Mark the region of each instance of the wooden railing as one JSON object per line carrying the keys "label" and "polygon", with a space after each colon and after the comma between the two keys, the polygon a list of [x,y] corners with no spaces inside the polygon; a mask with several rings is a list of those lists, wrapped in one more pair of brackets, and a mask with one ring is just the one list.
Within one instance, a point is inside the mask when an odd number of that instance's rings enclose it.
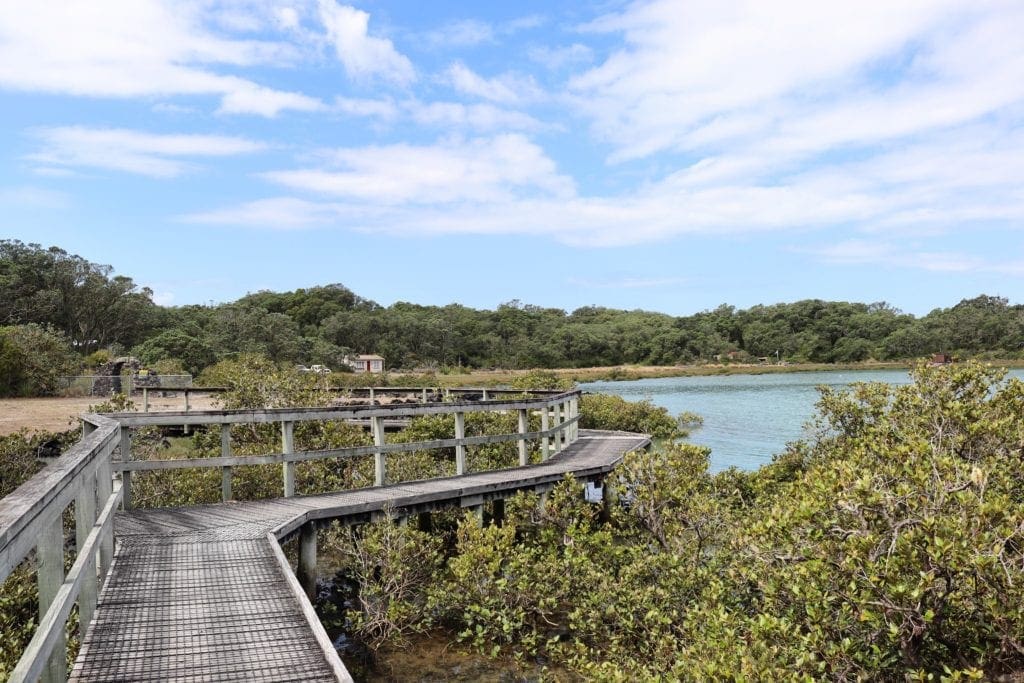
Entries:
{"label": "wooden railing", "polygon": [[[485,401],[456,400],[435,403],[252,410],[91,414],[83,415],[83,438],[64,454],[0,502],[0,583],[22,562],[34,555],[39,596],[40,624],[9,679],[13,681],[63,681],[67,678],[65,626],[74,605],[78,603],[80,635],[86,632],[96,605],[98,592],[110,568],[114,549],[113,513],[118,506],[132,508],[131,477],[134,471],[205,467],[222,468],[222,500],[232,499],[232,468],[239,465],[282,464],[282,495],[295,496],[295,466],[298,462],[374,455],[376,487],[387,484],[386,457],[404,452],[454,447],[456,474],[467,473],[466,450],[468,446],[517,441],[519,465],[528,465],[528,442],[539,439],[542,460],[548,460],[578,438],[579,391],[562,392],[516,392],[517,396]],[[221,453],[219,457],[177,460],[131,460],[132,430],[153,425],[220,425]],[[312,451],[294,451],[294,423],[315,420],[368,420],[375,443],[371,446]],[[453,438],[411,443],[386,443],[384,419],[450,414],[455,418]],[[281,423],[282,452],[257,456],[232,456],[230,428],[233,424]],[[466,437],[465,414],[490,411],[515,412],[518,418],[515,433]],[[64,574],[64,514],[74,502],[77,553],[69,571]],[[529,412],[540,412],[541,430],[529,431]]]}
{"label": "wooden railing", "polygon": [[[114,471],[121,473],[125,510],[132,507],[131,472],[175,469],[222,468],[222,501],[231,500],[234,466],[282,464],[282,496],[295,496],[295,464],[301,462],[373,455],[375,459],[375,486],[387,484],[386,458],[389,454],[454,447],[456,474],[466,474],[466,446],[518,441],[519,465],[527,465],[527,442],[539,438],[542,461],[555,454],[577,438],[580,391],[544,392],[536,398],[510,398],[482,401],[457,401],[379,406],[346,406],[326,408],[298,408],[188,412],[130,413],[107,414],[106,418],[116,420],[120,426],[120,458],[112,464]],[[180,459],[132,460],[131,441],[133,429],[152,425],[189,427],[219,425],[222,450],[219,457]],[[294,423],[315,420],[369,421],[375,445],[312,451],[294,451]],[[453,413],[455,420],[453,438],[407,443],[386,443],[384,420]],[[250,456],[232,456],[230,430],[232,425],[280,423],[282,439],[281,451],[273,454]],[[518,431],[510,434],[465,436],[465,415],[470,412],[517,411]],[[528,431],[529,411],[540,411],[541,430]],[[85,415],[83,419],[90,422],[101,416]]]}
{"label": "wooden railing", "polygon": [[[113,513],[121,499],[121,484],[111,479],[111,460],[121,429],[116,421],[99,417],[84,429],[83,438],[63,455],[0,502],[0,581],[5,580],[17,566],[34,553],[36,562],[40,620],[35,633],[11,675],[9,681],[62,681],[67,679],[65,625],[74,605],[78,604],[80,633],[86,631],[96,605],[98,590],[109,569],[113,555]],[[63,524],[64,512],[74,502],[77,553],[70,569],[65,576],[65,541]]]}

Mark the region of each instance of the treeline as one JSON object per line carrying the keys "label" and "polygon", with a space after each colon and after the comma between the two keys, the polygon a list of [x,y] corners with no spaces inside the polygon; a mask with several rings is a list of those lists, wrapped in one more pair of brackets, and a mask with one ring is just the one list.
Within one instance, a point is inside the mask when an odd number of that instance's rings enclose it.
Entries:
{"label": "treeline", "polygon": [[56,335],[80,358],[130,352],[149,365],[193,373],[237,353],[258,353],[280,362],[319,363],[338,369],[347,353],[383,354],[392,369],[467,367],[538,368],[743,361],[764,357],[795,362],[849,362],[915,358],[942,351],[967,356],[1021,357],[1024,352],[1024,306],[1000,297],[982,295],[918,318],[883,302],[868,304],[814,300],[755,306],[744,311],[728,305],[682,317],[638,310],[628,311],[592,306],[569,312],[511,301],[488,311],[458,305],[426,306],[403,302],[384,307],[337,284],[283,293],[259,292],[229,303],[212,306],[161,307],[152,302],[152,292],[111,270],[54,247],[0,240],[0,326],[0,353],[15,357],[8,327],[33,324]]}

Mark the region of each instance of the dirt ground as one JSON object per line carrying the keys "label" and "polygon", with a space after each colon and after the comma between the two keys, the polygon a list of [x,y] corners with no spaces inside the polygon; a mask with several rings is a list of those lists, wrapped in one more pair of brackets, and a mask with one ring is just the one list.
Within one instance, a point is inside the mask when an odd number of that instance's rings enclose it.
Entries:
{"label": "dirt ground", "polygon": [[[47,398],[13,399],[0,399],[0,435],[6,435],[25,429],[32,431],[63,431],[78,426],[77,416],[87,410],[90,405],[100,403],[101,399],[97,397],[80,397],[72,398],[53,397]],[[165,398],[150,395],[150,411],[180,411],[184,409],[184,399],[180,394]],[[213,397],[200,395],[190,396],[190,409],[197,410],[209,409],[213,407]],[[135,397],[137,407],[141,410],[142,397]]]}

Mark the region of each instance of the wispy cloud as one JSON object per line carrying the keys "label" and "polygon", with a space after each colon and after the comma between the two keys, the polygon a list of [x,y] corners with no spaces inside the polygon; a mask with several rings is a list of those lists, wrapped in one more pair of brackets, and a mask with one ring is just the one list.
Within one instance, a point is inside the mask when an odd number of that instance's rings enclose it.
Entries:
{"label": "wispy cloud", "polygon": [[897,243],[892,241],[851,239],[832,244],[815,247],[793,247],[793,251],[812,254],[826,263],[847,266],[878,266],[915,269],[939,273],[995,273],[1018,276],[1024,276],[1024,260],[996,261],[960,251],[942,250],[929,245],[916,242]]}
{"label": "wispy cloud", "polygon": [[593,49],[581,43],[574,43],[569,45],[555,47],[544,45],[535,45],[528,49],[527,54],[529,59],[551,70],[559,70],[571,66],[576,66],[589,63],[593,58]]}
{"label": "wispy cloud", "polygon": [[296,189],[363,202],[383,204],[439,204],[469,200],[477,202],[507,201],[525,195],[570,195],[574,192],[573,181],[557,172],[554,162],[539,147],[520,134],[507,134],[489,138],[445,141],[431,146],[397,145],[334,150],[322,153],[328,163],[325,167],[275,171],[261,174],[265,179]]}
{"label": "wispy cloud", "polygon": [[220,70],[224,67],[241,68],[270,63],[289,63],[297,54],[289,43],[224,37],[211,29],[201,3],[171,3],[164,0],[135,0],[129,3],[102,0],[78,5],[54,0],[30,3],[0,3],[0,88],[84,96],[117,98],[210,95],[222,97],[221,111],[228,113],[252,113],[272,117],[285,110],[315,111],[323,107],[318,100],[300,93],[277,90]]}
{"label": "wispy cloud", "polygon": [[522,31],[537,28],[546,22],[544,16],[533,14],[498,23],[494,23],[473,18],[451,21],[437,28],[423,34],[422,39],[430,46],[436,48],[464,48],[496,43],[502,39]]}
{"label": "wispy cloud", "polygon": [[62,169],[83,167],[107,169],[161,178],[175,177],[190,168],[189,158],[202,157],[220,157],[251,153],[266,149],[264,144],[243,138],[209,135],[182,134],[176,135],[156,134],[124,129],[74,127],[39,128],[33,131],[34,136],[41,140],[42,148],[26,158],[32,162],[43,165],[43,169]]}
{"label": "wispy cloud", "polygon": [[495,39],[495,30],[493,24],[475,19],[466,19],[451,22],[425,34],[427,43],[435,47],[464,47],[475,46],[486,43],[492,43]]}
{"label": "wispy cloud", "polygon": [[444,75],[445,80],[456,90],[464,94],[503,104],[516,104],[542,97],[542,91],[531,77],[508,73],[492,78],[485,78],[476,73],[460,62],[455,62],[449,66]]}

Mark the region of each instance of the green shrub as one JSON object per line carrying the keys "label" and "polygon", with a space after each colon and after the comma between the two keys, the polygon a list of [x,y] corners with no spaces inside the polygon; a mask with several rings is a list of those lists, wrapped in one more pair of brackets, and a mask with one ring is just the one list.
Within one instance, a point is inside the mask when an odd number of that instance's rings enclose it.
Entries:
{"label": "green shrub", "polygon": [[665,408],[655,406],[649,401],[630,402],[621,397],[607,394],[584,394],[580,401],[580,426],[583,428],[627,431],[647,434],[659,438],[672,438],[683,434],[677,420],[673,418]]}

